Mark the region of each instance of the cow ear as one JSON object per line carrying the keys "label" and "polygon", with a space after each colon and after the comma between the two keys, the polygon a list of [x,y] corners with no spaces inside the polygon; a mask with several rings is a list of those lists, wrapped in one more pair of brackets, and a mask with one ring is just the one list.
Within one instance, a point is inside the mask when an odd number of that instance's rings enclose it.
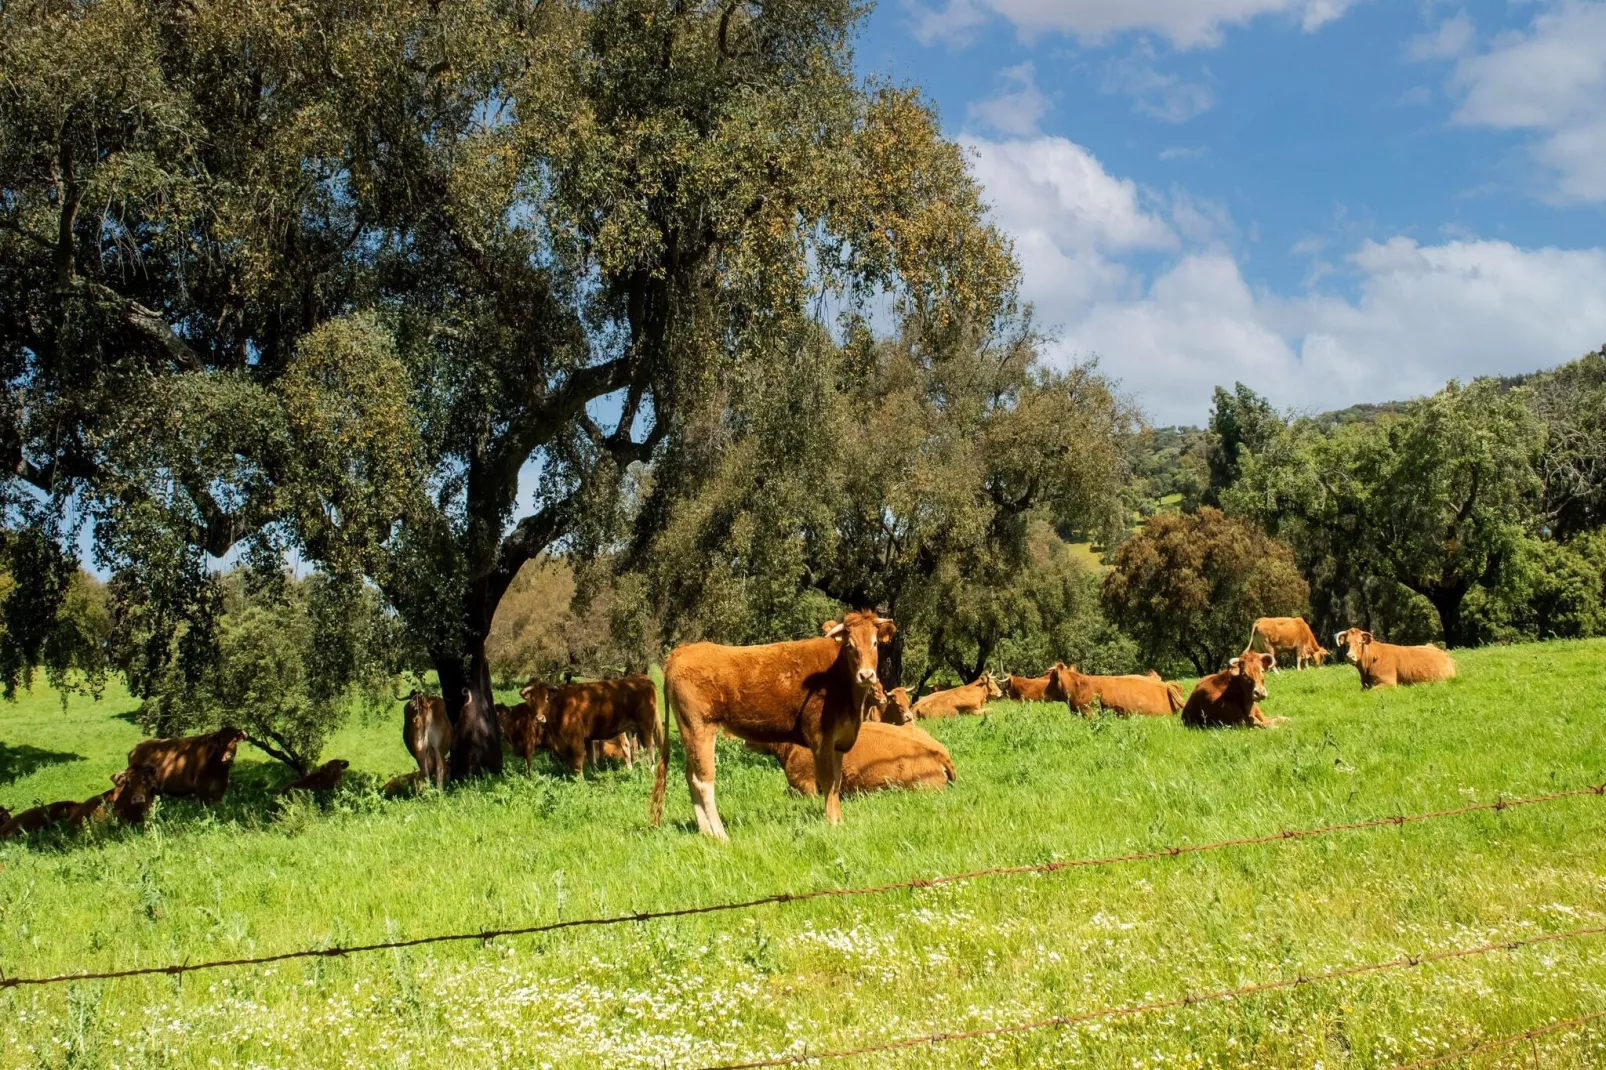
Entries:
{"label": "cow ear", "polygon": [[892,641],[897,632],[897,625],[890,619],[877,617],[877,637],[880,642],[885,643]]}
{"label": "cow ear", "polygon": [[1269,670],[1275,666],[1275,657],[1270,654],[1260,654],[1263,669]]}
{"label": "cow ear", "polygon": [[1368,631],[1364,631],[1360,633],[1360,640],[1362,645],[1371,644],[1374,640],[1373,635]]}

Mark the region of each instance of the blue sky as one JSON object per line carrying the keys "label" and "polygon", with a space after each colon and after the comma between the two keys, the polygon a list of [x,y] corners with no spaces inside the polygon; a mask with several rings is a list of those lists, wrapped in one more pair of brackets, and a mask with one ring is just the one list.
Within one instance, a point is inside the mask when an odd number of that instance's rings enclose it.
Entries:
{"label": "blue sky", "polygon": [[1448,378],[1551,367],[1606,343],[1606,0],[1518,0],[1460,4],[1418,0],[880,0],[858,45],[861,70],[920,86],[939,107],[946,131],[968,146],[997,221],[1015,239],[1027,296],[1057,334],[1052,358],[1065,363],[1095,355],[1159,423],[1203,421],[1212,385],[1242,379],[1283,407],[1306,411],[1431,392]]}

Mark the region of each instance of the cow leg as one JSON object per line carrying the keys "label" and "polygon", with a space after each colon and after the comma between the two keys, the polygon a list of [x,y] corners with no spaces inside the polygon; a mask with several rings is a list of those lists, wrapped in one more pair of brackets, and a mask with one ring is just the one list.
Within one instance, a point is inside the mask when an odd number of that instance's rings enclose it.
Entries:
{"label": "cow leg", "polygon": [[686,737],[686,777],[700,832],[720,840],[728,840],[715,803],[715,732],[706,726],[699,735]]}
{"label": "cow leg", "polygon": [[632,735],[629,732],[621,734],[622,746],[625,758],[625,763],[627,770],[632,771],[634,766],[634,752],[635,748]]}
{"label": "cow leg", "polygon": [[836,826],[841,823],[840,798],[843,778],[842,755],[836,748],[834,737],[827,735],[814,752],[817,788],[825,800],[825,815],[828,825]]}

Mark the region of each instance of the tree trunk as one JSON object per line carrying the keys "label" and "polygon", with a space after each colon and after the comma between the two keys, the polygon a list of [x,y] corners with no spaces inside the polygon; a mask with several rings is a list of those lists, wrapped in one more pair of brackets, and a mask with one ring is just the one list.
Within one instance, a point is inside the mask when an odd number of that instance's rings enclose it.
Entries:
{"label": "tree trunk", "polygon": [[901,685],[905,636],[901,629],[895,633],[891,643],[882,649],[878,662],[878,675],[883,689],[889,692]]}
{"label": "tree trunk", "polygon": [[1449,647],[1460,647],[1468,645],[1468,637],[1465,633],[1465,623],[1462,612],[1464,600],[1468,588],[1463,585],[1425,592],[1438,614],[1445,643]]}
{"label": "tree trunk", "polygon": [[502,773],[502,743],[495,711],[490,670],[485,648],[485,633],[466,637],[464,654],[453,656],[439,655],[432,657],[440,679],[442,694],[453,725],[453,743],[450,758],[452,780],[462,780],[489,773]]}

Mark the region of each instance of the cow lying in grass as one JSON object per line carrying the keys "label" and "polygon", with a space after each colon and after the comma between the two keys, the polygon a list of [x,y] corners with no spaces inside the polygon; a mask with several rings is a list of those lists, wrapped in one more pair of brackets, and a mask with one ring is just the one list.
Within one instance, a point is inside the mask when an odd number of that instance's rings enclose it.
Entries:
{"label": "cow lying in grass", "polygon": [[1059,665],[1053,670],[1058,690],[1064,695],[1069,707],[1084,717],[1091,716],[1096,708],[1120,715],[1167,716],[1182,709],[1184,704],[1180,684],[1165,681],[1151,671],[1148,675],[1100,676],[1081,674],[1075,666]]}
{"label": "cow lying in grass", "polygon": [[1286,718],[1268,718],[1258,709],[1257,701],[1267,699],[1264,676],[1274,661],[1273,655],[1246,652],[1242,657],[1232,659],[1227,669],[1199,680],[1181,712],[1184,725],[1198,728],[1221,727],[1269,727],[1286,722]]}
{"label": "cow lying in grass", "polygon": [[155,768],[148,763],[139,763],[111,776],[112,789],[82,802],[62,801],[29,809],[0,822],[0,841],[39,831],[52,825],[63,824],[70,828],[78,828],[109,813],[125,824],[141,824],[147,815],[154,795]]}
{"label": "cow lying in grass", "polygon": [[286,794],[298,790],[313,792],[329,791],[338,786],[350,763],[345,759],[334,759],[324,763],[310,773],[284,786],[279,793]]}
{"label": "cow lying in grass", "polygon": [[988,701],[1003,698],[1003,691],[989,672],[969,684],[927,695],[914,704],[913,713],[916,719],[931,719],[950,718],[963,713],[978,713],[985,707]]}
{"label": "cow lying in grass", "polygon": [[899,687],[889,692],[882,693],[878,691],[878,696],[872,703],[867,714],[867,720],[892,725],[912,724],[915,719],[908,689],[904,687]]}
{"label": "cow lying in grass", "polygon": [[1434,645],[1401,646],[1377,642],[1369,631],[1352,628],[1337,634],[1335,643],[1346,651],[1346,659],[1358,669],[1363,689],[1409,685],[1447,680],[1456,676],[1456,663],[1450,654]]}
{"label": "cow lying in grass", "polygon": [[[851,795],[892,788],[941,790],[957,778],[948,749],[917,726],[867,722],[861,726],[856,742],[842,757],[844,794]],[[790,743],[769,743],[748,741],[747,748],[777,757],[792,789],[800,794],[812,797],[818,795],[816,768],[811,752],[805,747]]]}

